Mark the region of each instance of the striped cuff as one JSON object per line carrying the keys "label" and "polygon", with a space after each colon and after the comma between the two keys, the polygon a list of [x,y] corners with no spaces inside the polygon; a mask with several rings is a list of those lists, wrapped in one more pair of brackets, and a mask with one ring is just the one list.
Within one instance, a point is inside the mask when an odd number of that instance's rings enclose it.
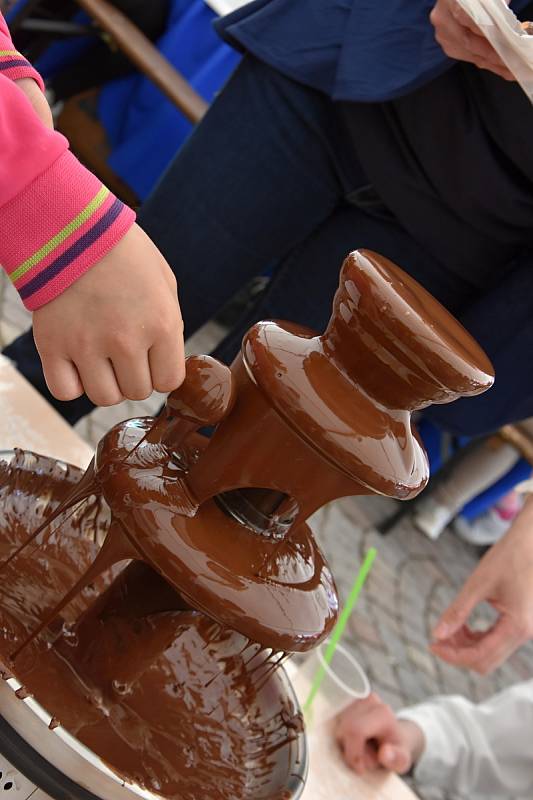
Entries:
{"label": "striped cuff", "polygon": [[135,213],[119,200],[93,175],[84,168],[70,152],[66,151],[19,195],[0,209],[0,260],[19,293],[26,307],[32,311],[56,298],[112,249],[122,238],[135,220]]}
{"label": "striped cuff", "polygon": [[13,49],[0,50],[0,73],[14,81],[26,78],[33,78],[38,84],[44,93],[44,84],[40,75],[26,59],[17,51]]}

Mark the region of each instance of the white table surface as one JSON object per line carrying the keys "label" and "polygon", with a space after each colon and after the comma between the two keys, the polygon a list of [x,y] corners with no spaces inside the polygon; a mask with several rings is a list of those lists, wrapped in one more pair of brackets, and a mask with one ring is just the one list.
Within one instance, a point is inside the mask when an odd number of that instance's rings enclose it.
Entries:
{"label": "white table surface", "polygon": [[8,450],[17,447],[61,459],[80,467],[86,467],[92,456],[92,449],[73,430],[25,380],[4,356],[0,355],[0,450]]}
{"label": "white table surface", "polygon": [[[383,772],[375,775],[361,778],[345,766],[334,738],[332,722],[312,727],[307,733],[310,753],[310,767],[308,779],[303,795],[303,800],[417,800],[416,796],[398,776]],[[294,663],[289,661],[286,669],[302,708],[309,694],[310,684],[307,677],[302,677]],[[316,712],[321,708],[319,695],[315,700],[314,708]]]}

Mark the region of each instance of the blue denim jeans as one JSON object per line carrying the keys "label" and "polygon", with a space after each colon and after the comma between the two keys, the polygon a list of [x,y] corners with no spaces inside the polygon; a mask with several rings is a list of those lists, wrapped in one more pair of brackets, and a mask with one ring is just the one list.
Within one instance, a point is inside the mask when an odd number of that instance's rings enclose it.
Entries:
{"label": "blue denim jeans", "polygon": [[[343,258],[354,248],[369,248],[389,257],[416,278],[450,310],[459,315],[477,291],[467,278],[460,278],[435,261],[390,215],[368,188],[363,168],[358,162],[352,136],[343,123],[342,109],[321,93],[294,82],[256,60],[247,56],[175,159],[140,212],[139,222],[166,256],[177,278],[186,335],[191,335],[222,308],[226,302],[252,278],[269,270],[273,276],[252,310],[246,313],[214,354],[228,363],[237,352],[243,334],[252,323],[265,318],[289,319],[321,331],[326,325]],[[73,423],[93,407],[85,397],[71,403],[56,402],[48,394],[31,334],[19,338],[5,351],[23,374]]]}

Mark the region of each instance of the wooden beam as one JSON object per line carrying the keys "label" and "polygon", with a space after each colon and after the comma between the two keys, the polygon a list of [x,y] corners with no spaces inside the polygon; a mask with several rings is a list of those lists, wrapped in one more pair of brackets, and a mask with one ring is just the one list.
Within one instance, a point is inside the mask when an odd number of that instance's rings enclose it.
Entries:
{"label": "wooden beam", "polygon": [[132,62],[144,74],[151,80],[192,123],[196,124],[206,112],[208,105],[186,80],[131,21],[127,16],[105,0],[77,0],[78,5],[83,8],[112,39],[116,45]]}
{"label": "wooden beam", "polygon": [[528,431],[521,428],[520,424],[515,425],[507,425],[501,428],[498,432],[499,436],[507,442],[514,446],[529,463],[533,465],[533,440]]}

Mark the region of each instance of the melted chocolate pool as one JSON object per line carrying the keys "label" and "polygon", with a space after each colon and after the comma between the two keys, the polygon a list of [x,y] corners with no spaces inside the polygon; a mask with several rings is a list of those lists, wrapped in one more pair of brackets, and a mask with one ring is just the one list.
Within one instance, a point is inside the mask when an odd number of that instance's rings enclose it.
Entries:
{"label": "melted chocolate pool", "polygon": [[[68,605],[61,616],[11,664],[9,655],[89,566],[100,546],[94,539],[105,537],[110,514],[102,501],[88,500],[66,514],[56,532],[45,529],[31,547],[5,563],[81,478],[81,471],[33,454],[19,452],[9,466],[0,463],[0,553],[4,565],[0,593],[0,658],[24,686],[24,695],[32,694],[56,720],[122,777],[149,790],[177,800],[271,798],[281,796],[291,773],[297,772],[303,724],[275,665],[283,658],[250,643],[244,636],[221,626],[179,603],[163,581],[144,564],[122,565],[98,579]],[[133,651],[140,654],[134,665],[130,662]],[[119,573],[119,578],[109,590],[110,579]],[[138,646],[139,636],[145,644],[144,653]]]}

